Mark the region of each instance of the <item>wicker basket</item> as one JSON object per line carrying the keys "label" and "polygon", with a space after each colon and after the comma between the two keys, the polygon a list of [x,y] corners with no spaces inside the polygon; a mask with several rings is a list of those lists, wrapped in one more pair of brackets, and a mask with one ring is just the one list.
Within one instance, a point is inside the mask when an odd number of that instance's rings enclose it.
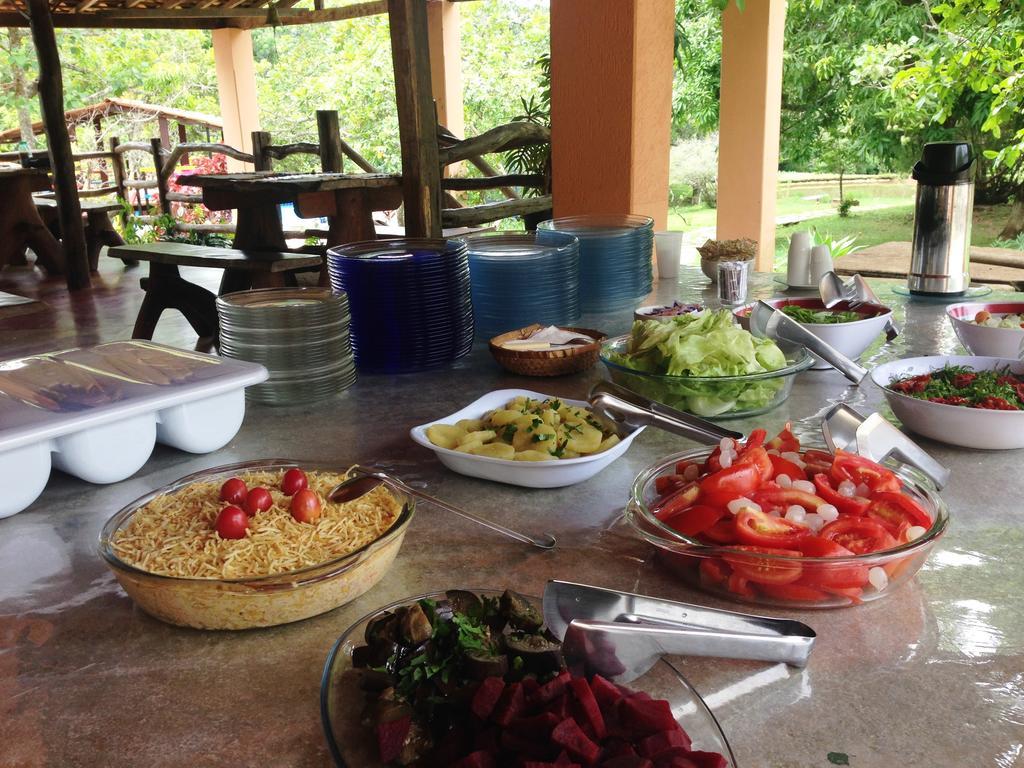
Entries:
{"label": "wicker basket", "polygon": [[563,329],[577,332],[595,339],[593,343],[562,349],[532,351],[507,349],[500,346],[506,341],[526,339],[546,326],[535,324],[524,328],[502,334],[491,339],[489,345],[490,351],[499,364],[509,371],[520,375],[543,377],[558,376],[581,372],[590,368],[599,360],[601,341],[607,336],[603,333],[592,329],[569,327]]}

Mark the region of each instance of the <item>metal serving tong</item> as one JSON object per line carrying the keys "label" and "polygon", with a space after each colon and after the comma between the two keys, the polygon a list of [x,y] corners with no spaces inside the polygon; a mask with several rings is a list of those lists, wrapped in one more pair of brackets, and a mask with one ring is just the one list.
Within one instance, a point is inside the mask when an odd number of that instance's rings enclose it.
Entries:
{"label": "metal serving tong", "polygon": [[544,619],[549,629],[563,641],[562,651],[569,666],[582,664],[591,673],[597,673],[607,678],[627,682],[641,676],[665,654],[715,657],[786,663],[800,668],[806,665],[816,637],[812,629],[801,622],[709,608],[552,579],[546,584],[543,601]]}
{"label": "metal serving tong", "polygon": [[[853,275],[849,280],[844,282],[840,276],[834,271],[829,271],[824,275],[819,283],[819,293],[824,306],[829,309],[845,301],[852,310],[864,303],[881,305],[881,302],[863,277],[858,274]],[[901,333],[890,315],[885,326],[886,340],[891,341]]]}
{"label": "metal serving tong", "polygon": [[642,426],[654,426],[703,444],[717,444],[723,437],[742,439],[744,434],[727,429],[705,419],[672,408],[656,402],[622,386],[607,381],[597,382],[591,390],[588,400],[595,414],[609,422],[618,429],[623,427],[634,428]]}
{"label": "metal serving tong", "polygon": [[855,384],[859,384],[867,375],[868,371],[827,343],[815,334],[763,300],[759,300],[752,310],[750,317],[750,331],[756,336],[795,343],[803,346],[834,367]]}
{"label": "metal serving tong", "polygon": [[877,462],[892,457],[916,468],[930,478],[940,491],[949,481],[950,470],[932,457],[912,440],[876,412],[866,418],[845,403],[838,403],[822,419],[822,429],[826,443],[832,452],[840,449],[863,456]]}

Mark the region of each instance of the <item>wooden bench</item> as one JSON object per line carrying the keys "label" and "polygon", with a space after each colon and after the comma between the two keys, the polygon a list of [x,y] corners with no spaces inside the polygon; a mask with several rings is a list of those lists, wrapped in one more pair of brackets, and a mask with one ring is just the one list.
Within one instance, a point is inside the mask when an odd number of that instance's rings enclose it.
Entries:
{"label": "wooden bench", "polygon": [[200,351],[208,351],[217,345],[219,329],[215,294],[182,278],[179,272],[180,266],[203,267],[224,270],[217,295],[256,288],[281,287],[296,284],[295,271],[321,268],[322,256],[281,252],[225,249],[171,242],[113,246],[108,253],[115,258],[150,262],[149,276],[139,282],[146,293],[133,330],[133,339],[151,339],[160,316],[165,309],[172,308],[180,311],[200,337],[195,348]]}
{"label": "wooden bench", "polygon": [[[91,271],[97,271],[100,251],[103,246],[120,246],[126,243],[115,229],[109,217],[109,213],[121,211],[122,206],[116,202],[81,199],[80,205],[86,221],[85,232],[89,265]],[[57,203],[55,199],[44,194],[34,196],[33,201],[40,216],[55,237],[60,237],[60,230]],[[126,265],[137,262],[125,260]]]}

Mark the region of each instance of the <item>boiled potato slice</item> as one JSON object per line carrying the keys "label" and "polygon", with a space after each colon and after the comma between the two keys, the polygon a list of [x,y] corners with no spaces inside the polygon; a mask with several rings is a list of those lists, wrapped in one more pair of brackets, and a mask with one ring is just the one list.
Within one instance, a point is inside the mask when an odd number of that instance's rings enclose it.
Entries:
{"label": "boiled potato slice", "polygon": [[426,435],[430,442],[440,447],[448,449],[454,449],[458,445],[460,440],[465,436],[466,432],[458,426],[446,424],[435,424],[430,426],[426,430]]}
{"label": "boiled potato slice", "polygon": [[483,421],[480,419],[463,419],[456,422],[456,426],[468,433],[474,432],[483,429],[484,425]]}
{"label": "boiled potato slice", "polygon": [[601,443],[596,452],[604,451],[609,449],[615,445],[620,442],[620,438],[616,435],[613,434],[605,438]]}
{"label": "boiled potato slice", "polygon": [[511,445],[499,442],[485,444],[477,445],[468,448],[468,452],[474,455],[486,456],[494,458],[507,459],[514,459],[516,451]]}
{"label": "boiled potato slice", "polygon": [[566,449],[582,454],[593,453],[599,448],[603,438],[602,432],[585,421],[575,420],[568,420],[565,425],[564,432],[567,440]]}
{"label": "boiled potato slice", "polygon": [[473,443],[482,444],[491,441],[497,436],[495,430],[479,430],[464,434],[458,441],[459,447]]}
{"label": "boiled potato slice", "polygon": [[493,428],[499,428],[515,422],[523,416],[520,411],[508,409],[498,409],[491,413],[487,420],[488,424]]}
{"label": "boiled potato slice", "polygon": [[514,460],[519,461],[546,461],[555,460],[555,458],[546,452],[535,450],[526,450],[517,452],[514,455]]}
{"label": "boiled potato slice", "polygon": [[528,414],[521,417],[516,423],[517,428],[512,438],[512,445],[518,451],[525,451],[533,449],[538,449],[542,451],[547,451],[549,447],[554,447],[557,435],[554,427],[545,423],[539,416]]}
{"label": "boiled potato slice", "polygon": [[546,409],[539,414],[543,421],[550,426],[558,426],[561,421],[560,415],[555,411],[550,409]]}

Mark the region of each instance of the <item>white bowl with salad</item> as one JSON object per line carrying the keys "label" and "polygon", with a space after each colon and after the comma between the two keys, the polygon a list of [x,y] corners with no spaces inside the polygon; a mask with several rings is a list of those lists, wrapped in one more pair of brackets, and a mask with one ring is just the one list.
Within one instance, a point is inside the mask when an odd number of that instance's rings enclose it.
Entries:
{"label": "white bowl with salad", "polygon": [[[857,360],[884,329],[892,314],[892,310],[884,305],[865,303],[852,308],[845,302],[827,309],[819,298],[779,298],[765,301],[771,306],[782,311],[852,360]],[[754,303],[733,310],[738,322],[745,328],[749,328],[749,319]],[[830,364],[813,354],[814,363],[811,368],[819,370],[832,368]]]}
{"label": "white bowl with salad", "polygon": [[797,345],[780,345],[768,339],[757,338],[736,324],[728,309],[674,317],[667,322],[656,320],[635,321],[630,334],[610,339],[602,345],[601,357],[612,381],[652,399],[683,411],[710,418],[738,418],[764,413],[782,403],[789,395],[795,375],[809,368],[814,360],[807,350]]}
{"label": "white bowl with salad", "polygon": [[950,305],[947,309],[947,316],[960,341],[971,354],[1015,359],[1021,355],[1024,343],[1024,302],[998,302],[984,303],[969,302]]}
{"label": "white bowl with salad", "polygon": [[991,450],[1024,448],[1024,362],[1015,359],[973,356],[932,356],[898,360],[877,367],[871,372],[872,381],[881,388],[894,414],[909,430],[938,441],[962,447]]}

